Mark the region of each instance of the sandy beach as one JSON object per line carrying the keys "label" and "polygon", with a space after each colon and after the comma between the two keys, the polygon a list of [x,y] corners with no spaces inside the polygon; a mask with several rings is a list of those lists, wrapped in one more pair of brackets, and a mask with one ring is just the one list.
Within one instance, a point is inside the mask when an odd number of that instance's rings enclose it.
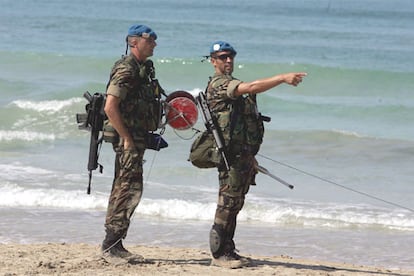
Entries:
{"label": "sandy beach", "polygon": [[249,256],[252,260],[252,265],[241,269],[229,269],[210,266],[210,252],[197,249],[185,248],[154,247],[142,246],[130,246],[128,250],[145,256],[144,262],[137,263],[115,264],[106,262],[101,256],[98,245],[55,243],[45,244],[0,244],[0,275],[414,275],[414,271],[396,271],[383,268],[378,268],[339,263],[322,262],[309,260],[294,259],[288,256]]}

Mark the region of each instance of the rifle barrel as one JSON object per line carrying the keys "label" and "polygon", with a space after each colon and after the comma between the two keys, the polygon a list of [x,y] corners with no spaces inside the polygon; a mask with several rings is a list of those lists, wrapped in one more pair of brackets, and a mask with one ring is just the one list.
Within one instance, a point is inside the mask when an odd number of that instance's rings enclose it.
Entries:
{"label": "rifle barrel", "polygon": [[271,173],[265,168],[259,165],[256,166],[256,167],[258,171],[269,176],[270,177],[276,180],[282,184],[286,186],[291,189],[292,189],[295,187],[282,179],[276,176]]}

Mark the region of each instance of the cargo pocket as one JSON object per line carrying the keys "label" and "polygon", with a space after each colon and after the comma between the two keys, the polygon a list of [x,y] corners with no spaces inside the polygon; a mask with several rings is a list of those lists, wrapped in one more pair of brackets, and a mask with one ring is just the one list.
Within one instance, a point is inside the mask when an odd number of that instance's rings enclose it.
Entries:
{"label": "cargo pocket", "polygon": [[127,174],[133,174],[142,173],[142,154],[140,154],[138,150],[132,149],[127,149],[122,151],[120,157],[120,161],[121,169]]}

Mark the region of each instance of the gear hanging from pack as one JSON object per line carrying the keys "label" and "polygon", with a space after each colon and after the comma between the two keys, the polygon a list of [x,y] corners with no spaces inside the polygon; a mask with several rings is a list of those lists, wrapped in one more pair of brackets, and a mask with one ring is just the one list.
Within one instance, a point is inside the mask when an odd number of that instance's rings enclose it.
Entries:
{"label": "gear hanging from pack", "polygon": [[173,128],[177,130],[185,130],[190,128],[194,126],[197,121],[198,117],[198,111],[194,97],[190,93],[185,91],[180,90],[172,93],[167,96],[166,101],[166,115],[167,123]]}

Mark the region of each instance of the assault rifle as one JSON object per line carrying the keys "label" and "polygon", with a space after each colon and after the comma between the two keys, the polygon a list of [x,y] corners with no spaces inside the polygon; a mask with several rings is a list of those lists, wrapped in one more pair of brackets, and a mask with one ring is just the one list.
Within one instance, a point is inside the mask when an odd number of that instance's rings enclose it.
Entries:
{"label": "assault rifle", "polygon": [[[214,137],[218,150],[221,155],[227,170],[230,170],[230,168],[226,154],[225,148],[222,137],[221,133],[216,126],[217,124],[216,119],[213,114],[212,114],[207,101],[206,96],[204,92],[200,92],[196,98],[197,104],[201,112],[203,120],[207,129],[207,130],[211,131]],[[256,170],[272,178],[291,189],[295,187],[282,179],[276,176],[271,173],[265,168],[257,164],[256,166]],[[260,115],[264,121],[270,121],[270,118],[262,115]]]}
{"label": "assault rifle", "polygon": [[101,93],[96,93],[92,95],[87,91],[83,95],[88,101],[85,107],[87,113],[80,114],[76,114],[77,124],[78,122],[78,128],[82,130],[86,130],[91,132],[90,141],[89,155],[87,168],[89,172],[89,181],[87,190],[87,194],[90,194],[91,188],[92,171],[97,169],[99,165],[99,172],[102,173],[103,169],[102,165],[98,163],[98,159],[99,155],[100,147],[102,145],[103,137],[102,133],[104,120],[105,120],[106,116],[103,109],[105,101],[105,95]]}

